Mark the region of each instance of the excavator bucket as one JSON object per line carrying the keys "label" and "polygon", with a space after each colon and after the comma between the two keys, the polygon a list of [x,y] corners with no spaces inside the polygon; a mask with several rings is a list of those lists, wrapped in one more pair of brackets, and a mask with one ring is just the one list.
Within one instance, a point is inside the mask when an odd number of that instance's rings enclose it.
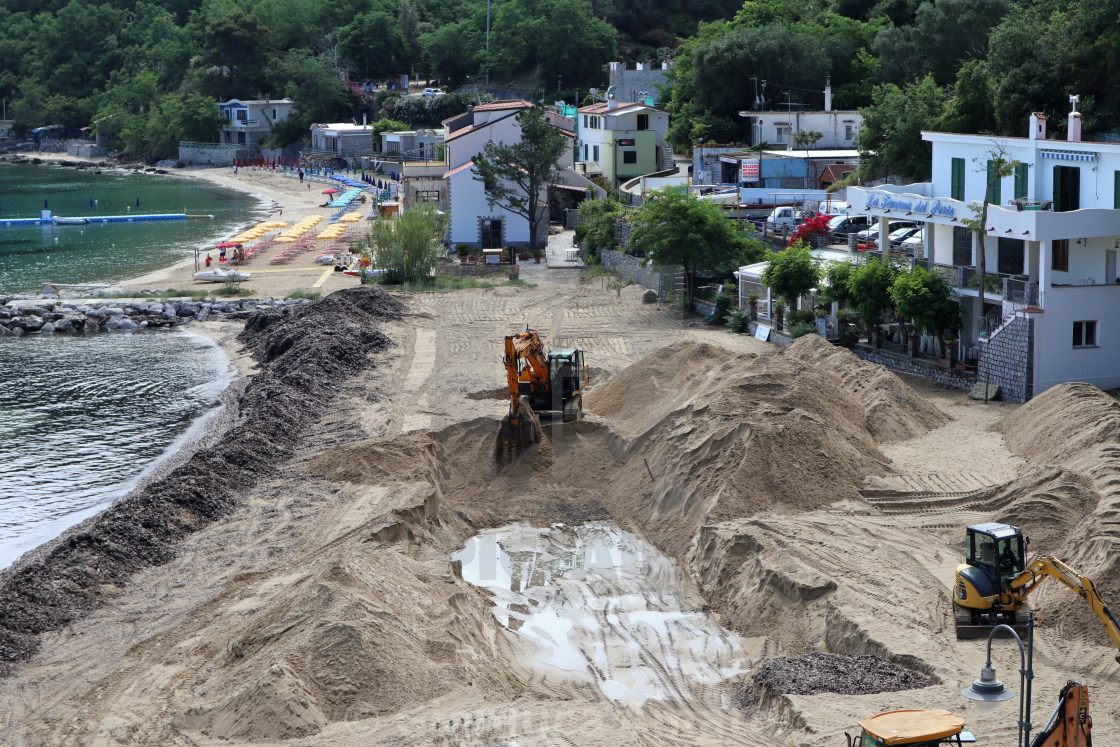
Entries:
{"label": "excavator bucket", "polygon": [[495,456],[499,465],[504,466],[513,463],[521,453],[541,441],[541,428],[540,423],[528,402],[523,397],[518,414],[512,412],[502,419],[496,443]]}

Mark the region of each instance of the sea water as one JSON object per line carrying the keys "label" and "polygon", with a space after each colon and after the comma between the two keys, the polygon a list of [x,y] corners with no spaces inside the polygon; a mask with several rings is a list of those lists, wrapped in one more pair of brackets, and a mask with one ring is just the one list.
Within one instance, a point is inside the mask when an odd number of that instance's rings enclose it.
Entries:
{"label": "sea water", "polygon": [[[0,339],[0,569],[9,565],[24,552],[106,507],[179,447],[216,407],[231,375],[228,361],[211,341],[184,331],[157,330],[131,333],[104,333],[91,337],[37,335]],[[51,166],[0,164],[0,218],[37,216],[43,206],[62,216],[182,212],[216,216],[183,221],[0,229],[0,294],[37,292],[45,281],[73,283],[117,280],[163,267],[192,254],[194,244],[205,247],[266,216],[269,207],[246,194],[215,188],[196,180],[115,170],[101,172]]]}

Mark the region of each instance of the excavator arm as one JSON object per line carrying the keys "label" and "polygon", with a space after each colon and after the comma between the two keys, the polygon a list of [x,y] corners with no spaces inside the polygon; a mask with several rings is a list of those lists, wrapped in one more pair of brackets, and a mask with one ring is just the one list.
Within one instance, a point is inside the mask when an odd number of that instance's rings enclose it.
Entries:
{"label": "excavator arm", "polygon": [[1006,592],[1001,596],[1010,596],[1008,600],[1001,599],[1001,602],[1017,603],[1022,601],[1037,588],[1047,578],[1054,578],[1079,595],[1099,617],[1114,644],[1120,649],[1120,624],[1097,592],[1092,581],[1058,559],[1050,556],[1041,556],[1033,562],[1018,576],[1011,581]]}
{"label": "excavator arm", "polygon": [[536,331],[529,331],[506,337],[504,363],[506,367],[510,399],[510,414],[512,418],[518,417],[520,410],[520,387],[522,370],[521,361],[525,362],[531,389],[535,389],[548,380],[548,362],[542,344]]}
{"label": "excavator arm", "polygon": [[1045,727],[1039,732],[1031,743],[1031,747],[1092,747],[1091,733],[1092,719],[1088,714],[1089,702],[1088,687],[1071,680],[1061,691],[1058,705]]}

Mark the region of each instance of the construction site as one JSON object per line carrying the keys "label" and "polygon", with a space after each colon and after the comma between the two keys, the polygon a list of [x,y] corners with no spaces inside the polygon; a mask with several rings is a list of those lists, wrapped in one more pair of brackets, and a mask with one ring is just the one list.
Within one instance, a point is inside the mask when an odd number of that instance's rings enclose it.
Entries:
{"label": "construction site", "polygon": [[15,745],[438,745],[442,747],[676,745],[1019,745],[1021,650],[1005,628],[991,639],[990,667],[1012,695],[996,710],[961,695],[982,673],[994,624],[1005,623],[1031,645],[1031,746],[1052,747],[1120,744],[1120,634],[1113,616],[1120,603],[1120,402],[1084,383],[1061,385],[1022,405],[983,402],[887,371],[810,334],[783,349],[644,301],[641,286],[616,289],[567,269],[525,274],[529,285],[410,295],[357,286],[304,306],[255,312],[246,323],[207,322],[205,327],[238,361],[243,375],[227,393],[222,426],[164,474],[0,574],[0,742]]}

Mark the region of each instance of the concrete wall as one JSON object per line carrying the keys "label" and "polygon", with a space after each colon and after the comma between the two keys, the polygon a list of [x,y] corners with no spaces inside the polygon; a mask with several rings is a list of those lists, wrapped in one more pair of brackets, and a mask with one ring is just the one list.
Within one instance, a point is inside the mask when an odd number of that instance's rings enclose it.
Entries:
{"label": "concrete wall", "polygon": [[[662,65],[650,63],[638,63],[634,69],[627,69],[625,63],[619,62],[610,62],[609,85],[616,87],[616,93],[620,101],[628,102],[653,97],[655,106],[660,102],[661,96],[657,84],[665,85],[665,74],[670,64],[666,63],[666,69],[662,69]],[[638,95],[639,91],[646,91],[648,95],[643,96]]]}
{"label": "concrete wall", "polygon": [[[1117,321],[1117,311],[1120,307],[1120,285],[1107,285],[1049,288],[1046,311],[1037,317],[1036,326],[1038,343],[1034,352],[1035,395],[1065,381],[1084,381],[1105,390],[1120,387],[1120,325]],[[1073,322],[1088,320],[1097,321],[1097,348],[1073,348]]]}
{"label": "concrete wall", "polygon": [[864,345],[855,345],[851,350],[855,355],[863,360],[877,364],[896,372],[916,376],[954,390],[971,390],[976,382],[976,377],[971,373],[948,368],[937,363],[880,350],[874,350]]}
{"label": "concrete wall", "polygon": [[212,147],[207,147],[203,144],[191,143],[181,143],[179,150],[179,160],[190,166],[232,166],[235,158],[246,158],[249,153],[245,148],[236,148],[225,145],[216,145]]}
{"label": "concrete wall", "polygon": [[[854,149],[858,143],[859,132],[862,127],[862,117],[858,111],[813,111],[791,112],[775,111],[751,113],[757,123],[752,128],[752,142],[764,141],[774,146],[788,144],[798,132],[813,131],[821,132],[823,137],[812,146],[815,149]],[[784,139],[779,139],[777,130],[779,126],[788,128],[790,135]]]}

